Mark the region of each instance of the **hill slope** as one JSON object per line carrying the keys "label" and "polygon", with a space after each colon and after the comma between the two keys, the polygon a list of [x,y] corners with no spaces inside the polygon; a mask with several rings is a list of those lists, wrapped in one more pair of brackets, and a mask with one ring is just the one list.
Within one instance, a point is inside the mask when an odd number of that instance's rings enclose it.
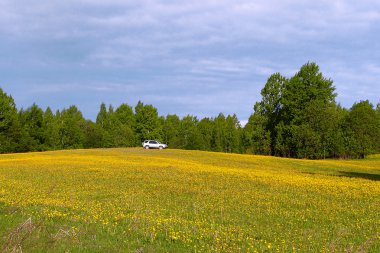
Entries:
{"label": "hill slope", "polygon": [[5,155],[0,155],[0,244],[3,250],[49,251],[126,252],[217,252],[294,251],[307,252],[359,250],[374,252],[380,252],[380,155],[373,156],[365,160],[338,161],[334,160],[316,161],[287,159],[270,157],[176,150],[146,150],[136,148],[124,149],[79,150]]}

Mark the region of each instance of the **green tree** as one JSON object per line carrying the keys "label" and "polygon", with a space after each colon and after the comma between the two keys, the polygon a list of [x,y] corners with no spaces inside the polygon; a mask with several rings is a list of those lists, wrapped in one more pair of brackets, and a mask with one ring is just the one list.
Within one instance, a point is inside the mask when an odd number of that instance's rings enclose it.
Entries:
{"label": "green tree", "polygon": [[243,139],[245,152],[255,154],[260,154],[267,155],[271,154],[271,142],[270,131],[266,130],[267,122],[267,117],[264,116],[258,113],[253,113],[250,117],[247,124],[245,125],[243,133]]}
{"label": "green tree", "polygon": [[136,138],[134,130],[135,126],[135,116],[132,107],[126,104],[121,104],[113,114],[111,109],[109,110],[111,114],[110,117],[111,126],[110,129],[110,133],[112,137],[112,142],[114,146],[121,147],[130,147],[134,146],[136,142]]}
{"label": "green tree", "polygon": [[225,114],[220,113],[214,120],[214,125],[212,139],[212,150],[218,152],[222,152],[226,151],[225,133],[226,129],[226,119],[224,115]]}
{"label": "green tree", "polygon": [[[325,103],[320,100],[313,100],[308,103],[307,107],[305,107],[305,117],[303,121],[303,125],[307,125],[309,129],[303,134],[313,135],[313,139],[305,145],[309,145],[314,142],[316,149],[314,153],[306,155],[307,158],[320,158],[333,157],[337,154],[341,152],[341,148],[342,138],[341,133],[339,130],[340,125],[343,119],[343,116],[340,108],[333,103]],[[312,150],[309,147],[308,150]],[[305,154],[308,152],[302,152]]]}
{"label": "green tree", "polygon": [[84,121],[80,121],[80,127],[82,130],[84,134],[83,143],[83,147],[86,148],[99,148],[103,146],[103,132],[100,126],[90,120],[82,120]]}
{"label": "green tree", "polygon": [[115,147],[131,147],[135,146],[136,140],[134,131],[127,125],[122,124],[121,122],[116,119],[111,122],[113,122],[112,127],[110,133],[112,146]]}
{"label": "green tree", "polygon": [[43,118],[44,114],[43,110],[35,104],[25,110],[20,110],[19,114],[20,120],[23,130],[23,138],[22,142],[23,150],[28,151],[41,151],[45,149],[45,138],[46,140],[45,131],[45,127]]}
{"label": "green tree", "polygon": [[7,95],[0,87],[0,153],[5,153],[21,151],[19,145],[22,136],[21,133],[22,129],[19,120],[16,106],[14,101],[12,97]]}
{"label": "green tree", "polygon": [[376,152],[380,141],[380,126],[377,117],[376,111],[367,99],[366,101],[362,101],[353,105],[350,110],[348,116],[346,120],[346,135],[347,145],[350,149],[348,151],[350,155],[355,156],[359,158],[363,158],[367,155]]}
{"label": "green tree", "polygon": [[336,95],[334,92],[336,88],[332,85],[333,81],[325,78],[319,70],[319,66],[314,63],[307,63],[301,67],[300,71],[287,82],[281,100],[283,105],[282,110],[284,114],[282,118],[286,124],[293,124],[298,125],[302,124],[307,114],[306,108],[312,103],[316,101],[321,104],[327,105],[334,104]]}
{"label": "green tree", "polygon": [[97,116],[96,120],[96,124],[97,124],[103,129],[109,129],[111,124],[110,121],[109,117],[105,103],[101,103],[100,110]]}
{"label": "green tree", "polygon": [[[307,63],[301,67],[300,71],[288,80],[279,73],[275,73],[269,77],[266,84],[261,92],[262,100],[254,105],[254,114],[245,130],[244,138],[245,146],[251,147],[249,152],[267,153],[269,149],[272,154],[282,156],[314,158],[319,158],[328,156],[336,151],[332,141],[339,137],[334,133],[337,129],[339,124],[335,119],[336,113],[335,96],[333,84],[332,80],[324,78],[318,67],[315,63]],[[269,141],[270,147],[266,146]]]}
{"label": "green tree", "polygon": [[133,108],[127,104],[123,103],[117,108],[115,112],[115,116],[118,121],[125,126],[127,126],[132,129],[135,127],[136,120],[135,117],[133,110]]}
{"label": "green tree", "polygon": [[[378,103],[376,108],[377,118],[378,124],[380,127],[380,103]],[[378,142],[377,149],[377,153],[380,153],[380,142]]]}
{"label": "green tree", "polygon": [[111,130],[112,124],[111,120],[112,116],[111,117],[112,112],[112,107],[108,108],[111,109],[111,110],[107,111],[107,107],[106,107],[105,103],[101,103],[100,109],[96,119],[96,123],[101,130],[102,140],[102,147],[112,147],[113,145],[112,135]]}
{"label": "green tree", "polygon": [[337,121],[330,121],[334,116],[336,94],[334,93],[335,89],[332,80],[325,78],[319,70],[319,66],[314,63],[307,63],[301,67],[300,71],[287,81],[282,91],[281,104],[282,105],[280,110],[282,125],[276,128],[278,131],[274,134],[275,152],[279,152],[284,156],[308,158],[318,158],[325,157],[328,150],[328,140],[331,140],[330,136],[337,127]]}
{"label": "green tree", "polygon": [[240,127],[241,129],[240,123],[236,115],[232,115],[228,115],[226,119],[225,140],[226,144],[225,148],[225,152],[233,153],[241,153],[241,149],[242,150],[240,146],[241,144],[240,139],[241,141],[240,131]]}
{"label": "green tree", "polygon": [[197,128],[198,128],[198,131],[201,137],[201,145],[200,149],[202,150],[211,151],[212,149],[213,133],[214,125],[214,121],[211,119],[206,117],[199,121]]}
{"label": "green tree", "polygon": [[[264,87],[261,91],[262,99],[261,101],[256,103],[254,107],[254,113],[261,115],[265,118],[265,123],[263,131],[269,132],[270,138],[270,150],[274,152],[275,141],[276,137],[276,128],[277,124],[281,121],[283,105],[282,103],[283,97],[283,92],[287,84],[288,80],[279,73],[275,73],[269,77]],[[263,123],[263,118],[259,120]]]}
{"label": "green tree", "polygon": [[[44,124],[45,145],[45,149],[49,150],[50,149],[54,150],[58,149],[59,145],[59,133],[57,117],[58,116],[54,115],[50,107],[48,107],[45,111],[43,117]],[[59,112],[57,112],[57,115],[59,115]]]}
{"label": "green tree", "polygon": [[63,109],[60,115],[58,124],[59,126],[58,130],[60,147],[64,149],[73,148],[83,148],[84,141],[85,137],[84,131],[82,128],[84,124],[82,123],[85,121],[81,113],[76,106],[72,105],[67,109]]}
{"label": "green tree", "polygon": [[282,121],[281,121],[277,124],[275,129],[276,133],[274,149],[274,153],[276,156],[287,157],[295,157],[295,147],[293,146],[292,139],[292,127],[291,125],[287,125]]}
{"label": "green tree", "polygon": [[179,134],[177,139],[179,148],[182,148],[192,150],[200,149],[201,147],[201,141],[202,143],[200,132],[199,134],[197,126],[198,122],[198,119],[194,116],[190,115],[186,115],[188,116],[183,117],[180,123]]}
{"label": "green tree", "polygon": [[321,154],[322,147],[319,134],[315,131],[313,129],[309,124],[305,123],[300,125],[291,125],[292,139],[292,146],[295,147],[294,152],[296,158],[305,158],[314,159],[319,158],[323,155]]}
{"label": "green tree", "polygon": [[179,133],[181,121],[179,117],[178,116],[174,114],[175,115],[167,115],[163,122],[163,142],[165,142],[169,147],[174,148],[179,148],[180,142],[179,137]]}
{"label": "green tree", "polygon": [[150,139],[155,139],[160,140],[162,133],[162,127],[159,123],[159,119],[157,109],[151,105],[144,105],[140,100],[135,108],[136,126],[137,142],[138,146],[143,140]]}

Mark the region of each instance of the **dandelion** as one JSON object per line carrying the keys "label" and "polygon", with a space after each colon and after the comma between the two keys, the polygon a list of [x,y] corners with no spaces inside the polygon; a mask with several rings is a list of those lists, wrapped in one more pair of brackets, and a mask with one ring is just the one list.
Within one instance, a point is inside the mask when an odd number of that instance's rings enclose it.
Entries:
{"label": "dandelion", "polygon": [[[380,235],[374,236],[380,226],[379,202],[380,198],[380,181],[367,179],[365,175],[378,173],[380,166],[380,155],[374,156],[367,160],[343,161],[330,160],[318,161],[299,160],[260,156],[226,154],[196,151],[170,150],[163,152],[148,152],[135,148],[125,149],[59,151],[52,152],[0,155],[0,212],[7,220],[19,215],[42,221],[49,226],[64,224],[64,231],[75,231],[77,241],[85,240],[102,241],[114,240],[115,244],[130,249],[131,245],[139,245],[134,251],[138,252],[145,242],[153,248],[158,245],[167,245],[190,252],[255,252],[276,251],[281,252],[346,251],[351,247],[357,248],[371,237],[370,251],[380,251]],[[86,236],[93,228],[96,233]]]}

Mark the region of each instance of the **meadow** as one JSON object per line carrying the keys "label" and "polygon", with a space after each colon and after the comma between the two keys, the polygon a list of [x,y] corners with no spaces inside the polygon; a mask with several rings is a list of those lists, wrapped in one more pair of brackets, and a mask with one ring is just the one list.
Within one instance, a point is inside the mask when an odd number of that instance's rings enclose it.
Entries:
{"label": "meadow", "polygon": [[362,160],[301,160],[259,156],[178,150],[145,150],[141,148],[117,149],[74,150],[0,155],[0,252],[380,252],[380,155],[374,155]]}

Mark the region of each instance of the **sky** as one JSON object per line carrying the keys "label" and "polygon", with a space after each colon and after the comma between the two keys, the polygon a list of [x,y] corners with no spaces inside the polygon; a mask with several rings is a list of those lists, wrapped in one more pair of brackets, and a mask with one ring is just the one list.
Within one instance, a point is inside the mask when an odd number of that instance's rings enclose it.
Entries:
{"label": "sky", "polygon": [[278,72],[287,77],[292,77],[306,62],[316,62],[324,76],[333,80],[338,94],[336,101],[348,109],[353,103],[368,99],[374,105],[380,101],[380,0],[323,0],[317,1],[295,0],[141,0],[137,1],[125,0],[0,0],[0,87],[14,98],[18,108],[26,108],[35,103],[45,109],[48,105],[55,111],[75,105],[81,110],[85,118],[95,120],[101,103],[111,104],[116,107],[123,103],[135,106],[139,100],[146,104],[153,104],[158,110],[160,115],[175,114],[182,116],[189,114],[199,117],[216,117],[219,113],[236,114],[243,124],[252,112],[254,103],[261,99],[260,92],[271,74]]}

